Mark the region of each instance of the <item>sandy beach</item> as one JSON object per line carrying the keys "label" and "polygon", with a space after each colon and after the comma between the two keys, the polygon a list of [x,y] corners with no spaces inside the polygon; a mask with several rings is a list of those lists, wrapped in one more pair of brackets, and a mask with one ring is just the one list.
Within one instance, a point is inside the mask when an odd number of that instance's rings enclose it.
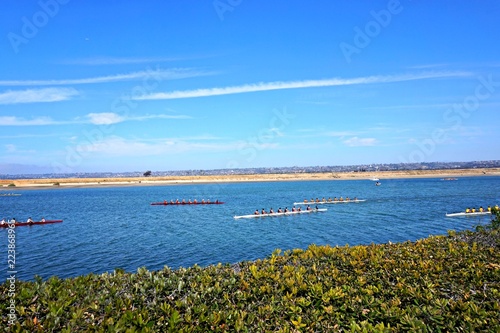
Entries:
{"label": "sandy beach", "polygon": [[174,185],[212,183],[245,182],[280,181],[300,181],[323,180],[366,180],[377,178],[381,181],[385,179],[410,178],[455,178],[477,176],[500,176],[500,168],[489,168],[487,169],[463,169],[441,170],[420,170],[365,172],[313,173],[271,174],[258,174],[246,175],[242,174],[207,176],[179,176],[157,177],[103,178],[71,178],[49,179],[0,179],[0,191],[6,191],[14,189],[45,188],[88,187],[135,186]]}

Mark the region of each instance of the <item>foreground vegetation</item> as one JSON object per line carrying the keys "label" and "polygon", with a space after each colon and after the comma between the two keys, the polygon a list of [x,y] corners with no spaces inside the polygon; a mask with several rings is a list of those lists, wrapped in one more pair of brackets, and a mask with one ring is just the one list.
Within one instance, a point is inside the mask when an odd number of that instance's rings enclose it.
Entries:
{"label": "foreground vegetation", "polygon": [[268,259],[236,264],[173,270],[168,268],[153,272],[140,268],[135,275],[118,270],[102,275],[90,275],[62,280],[55,277],[45,281],[38,279],[34,282],[16,282],[16,320],[14,325],[8,325],[9,284],[0,285],[0,327],[9,332],[204,332],[243,332],[247,331],[306,332],[393,332],[406,331],[429,332],[498,332],[500,325],[500,218],[496,213],[496,220],[489,225],[476,230],[432,237],[414,242],[348,247],[311,246],[306,250],[276,251]]}

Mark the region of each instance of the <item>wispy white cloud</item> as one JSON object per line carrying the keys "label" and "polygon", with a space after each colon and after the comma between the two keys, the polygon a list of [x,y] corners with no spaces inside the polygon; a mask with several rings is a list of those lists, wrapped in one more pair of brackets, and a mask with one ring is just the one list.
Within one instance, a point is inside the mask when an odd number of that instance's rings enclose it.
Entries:
{"label": "wispy white cloud", "polygon": [[474,140],[480,138],[484,138],[491,135],[495,137],[496,133],[493,127],[488,126],[490,125],[476,126],[471,126],[460,125],[447,128],[441,128],[443,136],[440,136],[439,141],[433,139],[433,135],[425,131],[421,131],[413,134],[414,136],[405,139],[411,144],[421,144],[424,142],[432,142],[437,145],[452,144],[457,144],[470,143],[470,140]]}
{"label": "wispy white cloud", "polygon": [[481,137],[485,135],[487,130],[487,126],[482,127],[476,126],[464,126],[462,125],[453,130],[455,131],[457,136],[466,137],[466,138]]}
{"label": "wispy white cloud", "polygon": [[59,85],[69,85],[92,84],[126,81],[147,80],[149,79],[158,81],[165,80],[169,80],[186,78],[213,75],[215,72],[211,72],[186,68],[178,68],[169,70],[155,69],[151,69],[129,73],[104,76],[78,79],[43,80],[0,80],[0,86],[36,86]]}
{"label": "wispy white cloud", "polygon": [[[374,136],[388,138],[392,137],[394,140],[407,140],[407,137],[401,139],[399,138],[394,139],[394,134],[399,134],[409,132],[410,129],[399,126],[391,126],[384,124],[379,124],[379,125],[368,127],[361,127],[356,130],[329,130],[322,128],[307,128],[298,130],[296,135],[290,134],[286,137],[293,138],[321,138],[323,142],[335,142],[339,141],[350,146],[378,144],[379,142],[375,139],[371,140],[364,140],[359,138]],[[387,146],[387,143],[383,144]]]}
{"label": "wispy white cloud", "polygon": [[381,76],[370,76],[347,79],[337,78],[317,80],[289,81],[264,82],[253,84],[248,84],[237,86],[233,86],[188,90],[154,93],[135,97],[136,100],[155,100],[172,99],[191,98],[213,96],[264,91],[290,89],[335,86],[398,82],[431,79],[460,77],[471,76],[470,72],[422,72],[424,73]]}
{"label": "wispy white cloud", "polygon": [[13,144],[6,144],[5,147],[6,152],[9,153],[15,152],[17,149],[15,145]]}
{"label": "wispy white cloud", "polygon": [[359,132],[347,131],[332,131],[328,132],[322,133],[322,136],[333,137],[343,138],[347,136],[352,136],[359,135]]}
{"label": "wispy white cloud", "polygon": [[125,118],[115,113],[91,113],[86,116],[88,118],[89,122],[95,125],[106,125],[123,122]]}
{"label": "wispy white cloud", "polygon": [[301,129],[297,132],[301,134],[294,136],[297,138],[337,138],[342,139],[348,136],[356,136],[361,135],[365,131],[330,131],[322,129],[312,128],[307,129]]}
{"label": "wispy white cloud", "polygon": [[125,117],[115,113],[90,113],[85,116],[66,121],[57,121],[49,117],[37,117],[30,119],[26,119],[14,116],[0,116],[0,126],[36,126],[57,125],[80,124],[107,125],[129,121],[142,121],[152,119],[189,119],[192,117],[185,115],[153,114],[152,115],[134,116]]}
{"label": "wispy white cloud", "polygon": [[78,149],[88,154],[100,154],[108,156],[156,156],[181,153],[190,152],[216,152],[235,151],[241,148],[241,144],[237,142],[215,142],[203,139],[197,140],[185,140],[182,138],[166,138],[151,140],[146,140],[130,139],[117,136],[108,136],[103,140],[82,145]]}
{"label": "wispy white cloud", "polygon": [[120,123],[126,121],[142,121],[152,119],[191,119],[191,117],[186,115],[177,115],[161,114],[157,114],[138,116],[132,116],[124,117],[118,114],[114,113],[91,113],[86,116],[90,123],[97,125],[107,125],[116,123]]}
{"label": "wispy white cloud", "polygon": [[329,102],[321,101],[308,101],[303,100],[299,101],[296,101],[296,103],[304,104],[319,105],[326,105],[330,104]]}
{"label": "wispy white cloud", "polygon": [[[451,101],[447,103],[424,104],[402,105],[375,106],[365,107],[360,108],[360,110],[399,110],[404,112],[408,109],[447,109],[452,107],[458,103]],[[500,103],[496,102],[481,102],[481,107],[496,107],[500,106]],[[458,102],[460,100],[457,98]]]}
{"label": "wispy white cloud", "polygon": [[81,65],[88,65],[92,66],[105,65],[114,65],[135,64],[152,63],[169,62],[181,60],[186,58],[164,57],[109,57],[103,56],[100,57],[83,58],[63,61],[62,64]]}
{"label": "wispy white cloud", "polygon": [[450,66],[450,64],[442,63],[438,64],[425,64],[410,66],[407,68],[414,69],[428,69],[444,67]]}
{"label": "wispy white cloud", "polygon": [[206,135],[189,136],[173,138],[171,140],[190,141],[218,141],[226,139],[228,139],[223,137],[211,135],[209,134],[204,134]]}
{"label": "wispy white cloud", "polygon": [[343,141],[343,142],[345,145],[353,147],[358,146],[373,146],[376,144],[377,140],[374,138],[365,138],[353,137]]}
{"label": "wispy white cloud", "polygon": [[40,89],[12,90],[0,93],[0,104],[15,104],[28,103],[51,102],[58,102],[71,99],[73,97],[79,94],[78,91],[72,88],[44,88]]}
{"label": "wispy white cloud", "polygon": [[31,119],[26,119],[13,116],[0,116],[0,126],[36,126],[47,125],[64,124],[68,124],[61,122],[57,122],[49,117],[38,117]]}
{"label": "wispy white cloud", "polygon": [[178,57],[157,57],[153,56],[147,57],[124,57],[102,56],[90,57],[86,58],[70,59],[58,62],[62,64],[79,65],[97,66],[102,65],[116,65],[133,64],[158,63],[178,61],[186,60],[201,59],[209,58],[221,55],[215,54],[202,54],[198,55],[193,55]]}
{"label": "wispy white cloud", "polygon": [[16,145],[12,144],[6,144],[5,146],[4,144],[5,150],[5,154],[8,154],[16,157],[17,160],[17,156],[23,155],[36,153],[37,152],[33,149],[25,150],[27,149],[19,149]]}
{"label": "wispy white cloud", "polygon": [[363,107],[359,109],[361,110],[397,110],[404,111],[408,109],[437,109],[449,107],[452,103],[436,103],[434,104],[424,104],[402,105],[395,105],[379,106],[375,106]]}
{"label": "wispy white cloud", "polygon": [[66,134],[60,132],[48,134],[41,134],[27,133],[23,132],[23,133],[12,135],[0,135],[0,139],[21,139],[32,138],[30,139],[37,138],[43,138],[56,137],[60,137]]}
{"label": "wispy white cloud", "polygon": [[153,115],[148,115],[132,117],[129,117],[128,120],[134,120],[141,121],[139,120],[158,119],[192,119],[192,117],[191,116],[183,115],[178,115],[158,114],[151,114]]}

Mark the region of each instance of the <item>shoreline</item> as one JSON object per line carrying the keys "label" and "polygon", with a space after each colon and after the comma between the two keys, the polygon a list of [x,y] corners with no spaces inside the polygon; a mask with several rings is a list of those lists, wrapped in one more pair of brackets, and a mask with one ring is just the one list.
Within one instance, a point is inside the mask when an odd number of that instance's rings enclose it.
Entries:
{"label": "shoreline", "polygon": [[[44,189],[100,187],[137,186],[154,186],[177,185],[203,184],[226,183],[261,182],[292,181],[335,180],[370,180],[377,177],[381,181],[391,179],[434,178],[438,178],[454,180],[463,177],[492,176],[500,176],[500,168],[479,168],[476,169],[419,170],[389,171],[370,172],[306,173],[272,174],[246,174],[195,176],[160,176],[120,178],[76,178],[32,179],[0,179],[0,192],[7,192],[18,189]],[[8,186],[12,183],[16,186]]]}

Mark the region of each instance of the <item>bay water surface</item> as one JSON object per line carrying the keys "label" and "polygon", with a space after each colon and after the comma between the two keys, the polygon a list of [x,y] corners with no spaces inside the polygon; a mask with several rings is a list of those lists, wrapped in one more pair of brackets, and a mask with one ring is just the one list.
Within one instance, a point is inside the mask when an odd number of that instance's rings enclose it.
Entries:
{"label": "bay water surface", "polygon": [[[337,246],[412,241],[434,235],[446,234],[448,230],[465,230],[490,221],[490,216],[447,218],[444,213],[460,212],[467,208],[500,204],[500,177],[460,177],[456,182],[432,178],[416,179],[381,179],[381,187],[369,180],[262,182],[241,183],[85,188],[23,189],[8,190],[22,195],[0,197],[0,218],[14,218],[24,222],[29,216],[38,221],[42,216],[48,219],[63,219],[64,223],[15,228],[15,234],[17,279],[32,280],[36,274],[45,279],[55,275],[64,278],[109,271],[118,268],[133,272],[140,267],[156,270],[168,266],[174,268],[244,261],[267,257],[276,249],[286,250],[298,248],[306,249],[310,244]],[[292,208],[293,203],[309,198],[357,197],[368,201],[360,203],[321,205],[328,212],[274,217],[235,220],[232,216],[252,214],[256,209]],[[149,203],[171,199],[205,199],[224,201],[223,205],[151,206]],[[7,256],[8,245],[7,230],[2,228],[0,232],[0,250],[4,259],[0,264],[0,278],[3,282],[8,276]]]}

